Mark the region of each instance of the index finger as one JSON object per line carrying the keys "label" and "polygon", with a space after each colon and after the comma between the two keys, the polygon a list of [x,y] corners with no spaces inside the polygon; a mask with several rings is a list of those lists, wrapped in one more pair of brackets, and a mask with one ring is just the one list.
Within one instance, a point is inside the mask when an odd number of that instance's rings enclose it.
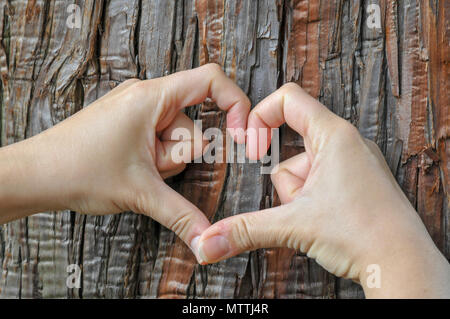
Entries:
{"label": "index finger", "polygon": [[203,102],[208,97],[215,101],[218,107],[227,112],[227,128],[233,131],[241,131],[241,134],[236,135],[235,139],[237,143],[245,143],[245,132],[247,125],[247,120],[251,104],[249,99],[246,95],[236,84],[236,83],[226,76],[219,65],[215,64],[206,64],[206,65],[190,70],[178,72],[163,78],[162,79],[162,91],[165,99],[166,111],[173,112],[188,106],[194,105]]}
{"label": "index finger", "polygon": [[335,114],[328,110],[325,106],[305,92],[301,87],[294,83],[288,83],[267,97],[256,106],[249,115],[248,123],[247,146],[247,156],[251,159],[259,159],[267,152],[271,139],[271,128],[277,128],[285,123],[306,139],[311,140],[312,137],[316,136],[319,128],[323,127],[324,121],[338,118]]}

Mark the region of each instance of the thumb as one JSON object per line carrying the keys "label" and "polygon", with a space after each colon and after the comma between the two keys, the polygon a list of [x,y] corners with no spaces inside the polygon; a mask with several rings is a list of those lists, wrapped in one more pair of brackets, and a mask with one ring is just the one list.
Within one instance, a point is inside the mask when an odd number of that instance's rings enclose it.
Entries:
{"label": "thumb", "polygon": [[300,248],[295,244],[300,237],[301,230],[294,226],[301,223],[292,223],[294,208],[292,204],[285,205],[260,211],[236,215],[222,220],[216,223],[206,230],[200,237],[198,254],[200,259],[201,264],[213,263],[239,254],[245,251],[261,248],[282,247]]}
{"label": "thumb", "polygon": [[204,214],[194,205],[178,193],[169,187],[168,185],[161,181],[158,185],[158,190],[154,193],[155,197],[151,199],[151,205],[147,211],[150,216],[164,226],[175,232],[188,246],[193,252],[199,262],[198,253],[198,244],[200,236],[211,224]]}

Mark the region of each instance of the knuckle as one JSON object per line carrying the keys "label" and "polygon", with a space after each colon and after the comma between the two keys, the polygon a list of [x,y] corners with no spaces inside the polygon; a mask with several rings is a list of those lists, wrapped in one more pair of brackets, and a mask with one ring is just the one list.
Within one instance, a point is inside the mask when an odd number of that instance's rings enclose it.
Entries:
{"label": "knuckle", "polygon": [[339,118],[339,123],[338,125],[339,129],[339,133],[343,138],[348,139],[359,139],[361,136],[358,130],[355,126],[343,119]]}
{"label": "knuckle", "polygon": [[121,94],[121,106],[127,109],[129,107],[133,105],[137,105],[135,103],[136,99],[140,100],[141,99],[141,95],[139,91],[137,91],[133,88],[128,88],[126,91]]}
{"label": "knuckle", "polygon": [[133,83],[133,84],[130,88],[135,91],[140,91],[144,90],[144,89],[148,84],[148,80],[144,80],[146,81],[135,81],[135,83]]}
{"label": "knuckle", "polygon": [[184,171],[186,168],[187,164],[183,162],[179,163],[175,163],[175,168],[169,171],[162,171],[161,168],[162,164],[160,163],[158,163],[158,170],[160,170],[160,174],[163,179],[166,179],[177,175]]}
{"label": "knuckle", "polygon": [[248,250],[255,248],[254,242],[251,231],[255,216],[251,214],[246,214],[246,215],[236,219],[234,226],[236,233],[236,237],[237,237],[239,241],[238,241],[243,249]]}
{"label": "knuckle", "polygon": [[372,140],[368,139],[369,138],[364,138],[365,143],[372,149],[375,150],[379,150],[379,147],[377,143]]}
{"label": "knuckle", "polygon": [[366,145],[370,152],[379,158],[379,159],[384,160],[384,156],[380,148],[377,143],[369,139],[365,138],[364,137],[364,141]]}
{"label": "knuckle", "polygon": [[180,238],[185,238],[190,227],[190,225],[192,213],[191,211],[185,211],[178,214],[169,222],[168,227],[177,234]]}
{"label": "knuckle", "polygon": [[173,171],[177,174],[180,173],[186,169],[187,165],[185,162],[180,162],[182,163],[177,164],[175,170]]}
{"label": "knuckle", "polygon": [[184,162],[182,162],[177,164],[176,165],[176,166],[174,170],[172,171],[170,175],[173,176],[175,176],[179,174],[185,170],[187,166],[188,165]]}
{"label": "knuckle", "polygon": [[131,78],[126,80],[122,83],[123,85],[128,84],[133,84],[141,81],[140,79],[136,78]]}
{"label": "knuckle", "polygon": [[216,74],[220,73],[220,74],[224,73],[220,65],[216,63],[209,63],[203,66],[210,71],[211,73]]}
{"label": "knuckle", "polygon": [[[135,100],[142,101],[146,101],[150,98],[155,98],[153,99],[161,98],[164,86],[163,78],[158,78],[160,79],[142,80],[138,81],[132,85],[127,90],[128,95],[129,93],[130,98],[134,98]],[[145,103],[137,103],[140,105],[146,106]]]}
{"label": "knuckle", "polygon": [[128,191],[126,197],[132,199],[130,202],[129,208],[134,212],[142,214],[149,216],[153,218],[154,213],[156,210],[156,206],[154,205],[154,201],[150,200],[150,202],[147,198],[147,196],[141,192],[136,190],[132,191],[131,192],[131,187],[129,194]]}
{"label": "knuckle", "polygon": [[322,228],[323,223],[321,223],[322,216],[311,206],[310,199],[303,197],[304,198],[299,198],[287,205],[287,212],[284,216],[283,223],[281,224],[285,225],[286,235],[284,238],[287,242],[286,246],[300,250],[305,253],[307,251],[312,240],[317,237]]}
{"label": "knuckle", "polygon": [[133,98],[137,97],[140,98],[144,92],[144,88],[143,90],[144,85],[143,82],[145,81],[140,81],[133,84],[129,87],[126,89],[125,93],[129,98]]}
{"label": "knuckle", "polygon": [[270,176],[272,182],[275,186],[278,183],[280,175],[281,170],[283,170],[282,164],[278,164],[273,168],[271,173]]}
{"label": "knuckle", "polygon": [[287,82],[289,83],[285,83],[281,88],[283,91],[287,91],[288,92],[298,90],[302,90],[302,89],[299,85],[294,82]]}

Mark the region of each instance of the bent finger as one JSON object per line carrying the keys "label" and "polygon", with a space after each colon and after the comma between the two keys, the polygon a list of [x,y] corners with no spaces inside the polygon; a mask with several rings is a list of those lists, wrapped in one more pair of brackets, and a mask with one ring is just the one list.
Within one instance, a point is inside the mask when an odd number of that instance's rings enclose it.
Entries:
{"label": "bent finger", "polygon": [[[248,124],[248,130],[256,133],[248,135],[247,142],[247,156],[251,159],[259,159],[267,152],[271,138],[270,129],[278,127],[286,123],[297,132],[304,137],[307,147],[310,147],[312,143],[320,134],[324,130],[329,130],[333,125],[333,121],[340,119],[318,101],[309,95],[300,87],[294,83],[288,83],[267,97],[256,106],[249,115]],[[260,143],[263,138],[264,143]]]}
{"label": "bent finger", "polygon": [[282,162],[277,166],[276,166],[271,174],[271,179],[282,204],[288,203],[294,200],[300,193],[306,180],[311,167],[310,161],[306,152],[303,152]]}
{"label": "bent finger", "polygon": [[170,125],[160,134],[159,139],[156,140],[156,159],[157,167],[160,172],[171,171],[177,171],[196,158],[202,156],[207,141],[203,139],[203,135],[201,131],[188,116],[181,112],[180,111]]}
{"label": "bent finger", "polygon": [[[157,129],[161,130],[167,127],[175,115],[175,112],[185,107],[201,103],[208,98],[214,100],[219,108],[227,112],[227,127],[232,130],[237,129],[244,131],[247,126],[247,119],[250,108],[250,101],[244,92],[237,86],[235,82],[228,78],[219,65],[215,64],[206,64],[206,65],[190,70],[178,72],[159,79],[150,80],[142,84],[149,89],[157,80],[160,93],[160,98],[163,100],[165,113],[158,124]],[[245,134],[241,134],[235,137],[236,142],[241,143],[245,143]]]}

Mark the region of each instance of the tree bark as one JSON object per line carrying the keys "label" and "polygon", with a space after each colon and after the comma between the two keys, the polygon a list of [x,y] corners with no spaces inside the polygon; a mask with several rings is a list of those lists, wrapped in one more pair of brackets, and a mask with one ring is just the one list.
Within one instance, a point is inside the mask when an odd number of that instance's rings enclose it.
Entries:
{"label": "tree bark", "polygon": [[[423,1],[415,0],[260,0],[191,0],[88,0],[66,1],[26,0],[20,1],[0,0],[0,145],[8,145],[39,133],[85,107],[126,79],[133,78],[150,79],[210,62],[221,64],[226,72],[249,96],[254,105],[285,82],[295,81],[337,114],[357,126],[362,134],[380,146],[394,175],[423,220],[439,249],[450,259],[449,167],[450,147],[450,48],[450,2],[442,0]],[[364,294],[358,285],[331,275],[301,253],[288,249],[263,249],[243,254],[211,266],[198,266],[189,250],[173,233],[146,217],[129,212],[99,217],[80,215],[74,212],[47,212],[0,226],[0,297],[17,298],[145,298],[361,298]],[[169,182],[172,186],[196,205],[213,221],[235,214],[279,205],[279,200],[268,176],[259,174],[260,164],[202,164],[190,164],[186,171]],[[224,126],[225,116],[213,103],[208,102],[188,110],[190,117],[203,121],[203,128]],[[302,139],[285,125],[280,134],[281,160],[305,150]],[[67,265],[78,264],[82,269],[81,288],[67,288]],[[69,4],[76,4],[80,10],[81,24],[71,29]],[[377,5],[380,9],[380,28],[372,26],[375,18],[368,5]]]}

